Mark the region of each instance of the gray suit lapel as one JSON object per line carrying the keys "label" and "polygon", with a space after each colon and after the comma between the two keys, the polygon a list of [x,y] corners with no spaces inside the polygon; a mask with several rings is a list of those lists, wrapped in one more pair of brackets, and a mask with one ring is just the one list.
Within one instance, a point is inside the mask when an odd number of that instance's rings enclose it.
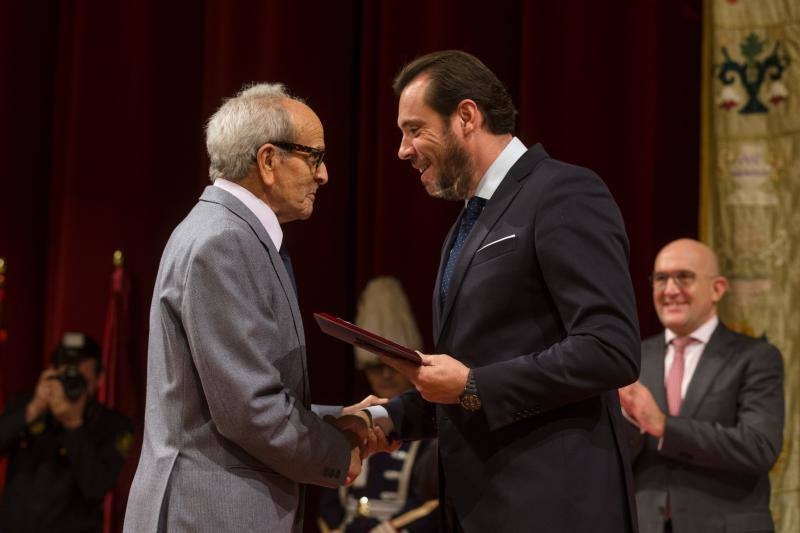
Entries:
{"label": "gray suit lapel", "polygon": [[[487,235],[507,209],[514,198],[522,187],[522,182],[531,175],[532,170],[540,161],[548,156],[543,147],[538,144],[529,149],[512,167],[504,178],[492,197],[485,206],[463,246],[451,279],[447,298],[444,304],[438,326],[434,331],[435,339],[439,338],[458,294],[463,279],[476,252],[485,239]],[[454,225],[448,239],[448,246],[443,250],[437,280],[437,291],[433,298],[438,296],[438,286],[447,261],[447,252],[455,229]]]}
{"label": "gray suit lapel", "polygon": [[715,330],[703,352],[690,382],[680,410],[680,417],[692,417],[697,410],[716,376],[734,351],[727,348],[728,343],[732,340],[726,327],[720,323]]}
{"label": "gray suit lapel", "polygon": [[[289,304],[299,345],[304,347],[304,331],[298,302],[291,279],[275,246],[262,224],[254,214],[243,203],[230,193],[218,187],[208,185],[201,196],[200,200],[221,205],[246,222],[267,251],[274,270],[280,282]],[[306,357],[304,349],[301,359],[304,377],[304,383],[303,400],[305,404],[309,403],[308,393],[309,389]]]}

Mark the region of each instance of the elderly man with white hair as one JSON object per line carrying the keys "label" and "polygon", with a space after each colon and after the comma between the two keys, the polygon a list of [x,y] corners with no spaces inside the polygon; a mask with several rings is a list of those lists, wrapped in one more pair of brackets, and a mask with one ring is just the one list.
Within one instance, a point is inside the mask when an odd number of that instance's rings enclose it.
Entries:
{"label": "elderly man with white hair", "polygon": [[303,483],[335,487],[355,478],[360,470],[364,431],[358,436],[323,420],[322,414],[339,415],[341,408],[311,407],[304,333],[291,265],[285,249],[281,224],[311,217],[317,190],[328,181],[323,127],[317,115],[301,101],[289,95],[281,84],[258,84],[250,87],[224,102],[208,122],[206,134],[211,182],[194,208],[172,233],[162,256],[151,305],[145,425],[143,449],[128,502],[125,533],[178,532],[302,531]]}

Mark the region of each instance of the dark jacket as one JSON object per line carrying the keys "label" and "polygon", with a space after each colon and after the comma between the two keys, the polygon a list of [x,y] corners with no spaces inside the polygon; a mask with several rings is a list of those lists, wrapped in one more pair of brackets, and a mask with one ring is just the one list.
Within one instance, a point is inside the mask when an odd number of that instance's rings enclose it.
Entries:
{"label": "dark jacket", "polygon": [[[677,416],[667,417],[661,450],[656,438],[636,430],[630,432],[641,533],[658,533],[662,531],[669,497],[672,528],[675,533],[756,532],[775,530],[769,508],[770,492],[769,472],[781,451],[784,419],[783,370],[781,355],[770,343],[733,332],[720,322],[703,351]],[[641,383],[649,388],[662,411],[667,412],[664,379],[665,338],[663,333],[643,341]]]}
{"label": "dark jacket", "polygon": [[386,405],[399,436],[406,440],[438,435],[444,503],[453,509],[464,532],[623,532],[635,529],[632,480],[616,389],[637,380],[640,361],[640,345],[635,302],[628,267],[628,243],[620,212],[604,183],[591,171],[551,159],[540,145],[535,145],[515,163],[484,208],[463,247],[450,282],[448,298],[442,307],[438,298],[442,272],[456,231],[454,226],[444,243],[433,303],[435,352],[450,354],[473,369],[483,408],[471,414],[458,405],[431,405],[413,390]]}
{"label": "dark jacket", "polygon": [[59,425],[49,413],[39,418],[29,425],[25,423],[25,409],[30,400],[29,396],[10,404],[0,418],[0,455],[8,455],[8,464],[5,485],[0,502],[0,533],[85,533],[102,531],[102,505],[105,494],[112,489],[129,450],[132,439],[132,425],[127,417],[94,401],[88,402],[84,416],[84,425],[76,429],[66,429]]}

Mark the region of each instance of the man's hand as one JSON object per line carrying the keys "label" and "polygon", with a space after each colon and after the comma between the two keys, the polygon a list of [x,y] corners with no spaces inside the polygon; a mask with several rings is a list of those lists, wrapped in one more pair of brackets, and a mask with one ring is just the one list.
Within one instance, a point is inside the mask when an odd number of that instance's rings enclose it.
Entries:
{"label": "man's hand", "polygon": [[373,448],[369,450],[369,455],[380,452],[391,453],[397,450],[401,447],[402,443],[399,439],[389,439],[379,426],[375,426],[373,430],[376,439],[373,442]]}
{"label": "man's hand", "polygon": [[381,405],[386,404],[389,400],[386,398],[381,398],[374,395],[369,395],[361,401],[357,403],[343,408],[341,415],[347,415],[354,414],[358,411],[374,405]]}
{"label": "man's hand", "polygon": [[351,485],[356,479],[361,472],[362,464],[362,459],[359,447],[357,446],[351,449],[351,457],[350,464],[348,470],[348,474],[345,480],[345,485]]}
{"label": "man's hand", "polygon": [[381,428],[373,425],[370,416],[362,410],[350,415],[344,415],[338,418],[328,416],[324,419],[344,433],[351,445],[359,447],[362,459],[366,459],[374,453],[383,452],[391,453],[399,448],[402,443],[398,440],[389,440]]}
{"label": "man's hand", "polygon": [[657,438],[663,438],[666,416],[660,409],[654,399],[649,389],[637,381],[637,382],[622,388],[618,390],[621,404],[626,413],[639,425],[642,430]]}
{"label": "man's hand", "polygon": [[44,413],[48,408],[53,386],[53,381],[51,378],[57,374],[54,368],[47,368],[41,374],[36,386],[33,398],[26,407],[26,423],[29,424]]}
{"label": "man's hand", "polygon": [[448,404],[454,404],[459,403],[459,397],[464,390],[469,372],[469,367],[447,354],[427,355],[417,352],[423,360],[422,366],[417,366],[398,359],[381,356],[382,361],[402,374],[410,380],[425,400],[435,403]]}
{"label": "man's hand", "polygon": [[83,425],[83,414],[88,398],[88,394],[85,390],[73,403],[66,396],[61,382],[54,376],[50,378],[51,384],[51,392],[49,399],[48,406],[54,418],[64,427],[70,429],[75,429]]}

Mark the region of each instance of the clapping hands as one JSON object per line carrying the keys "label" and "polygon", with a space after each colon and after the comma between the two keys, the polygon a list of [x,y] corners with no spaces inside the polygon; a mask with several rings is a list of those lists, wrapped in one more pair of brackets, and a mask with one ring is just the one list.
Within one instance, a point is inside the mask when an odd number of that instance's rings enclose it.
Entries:
{"label": "clapping hands", "polygon": [[624,411],[633,422],[646,432],[657,438],[663,437],[666,420],[666,415],[659,407],[649,389],[637,381],[630,385],[619,389],[619,396],[621,405]]}

